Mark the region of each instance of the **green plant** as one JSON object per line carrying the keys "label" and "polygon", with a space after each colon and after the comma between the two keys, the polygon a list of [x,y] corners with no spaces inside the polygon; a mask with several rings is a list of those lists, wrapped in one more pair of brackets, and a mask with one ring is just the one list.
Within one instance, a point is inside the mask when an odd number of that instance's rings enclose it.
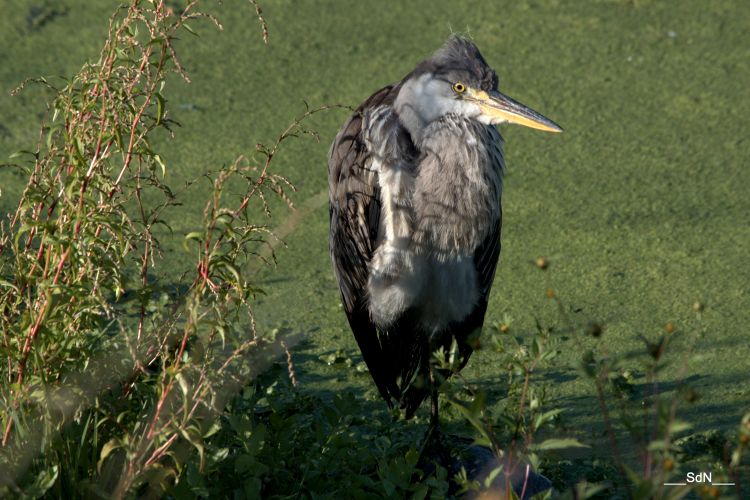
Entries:
{"label": "green plant", "polygon": [[[633,498],[680,498],[692,492],[711,498],[726,492],[713,486],[668,488],[665,483],[684,479],[687,470],[712,470],[720,481],[734,481],[737,496],[741,496],[740,472],[746,469],[741,459],[748,446],[748,415],[744,417],[736,438],[719,434],[706,438],[685,434],[691,426],[677,417],[680,403],[696,401],[696,393],[686,382],[694,345],[702,333],[700,321],[703,305],[694,303],[695,323],[689,334],[681,332],[669,321],[655,342],[643,336],[644,351],[620,354],[611,353],[602,339],[607,329],[597,322],[576,322],[568,312],[574,309],[567,306],[552,288],[548,287],[545,294],[557,311],[557,321],[550,326],[543,326],[537,319],[535,331],[520,336],[513,330],[511,318],[506,315],[497,325],[486,328],[483,339],[474,347],[498,351],[507,372],[507,394],[498,402],[489,402],[485,393],[458,375],[440,386],[450,405],[470,424],[477,436],[474,443],[492,449],[498,465],[478,481],[463,468],[452,480],[464,491],[499,490],[503,497],[512,498],[526,487],[523,481],[516,481],[516,492],[510,489],[516,469],[528,463],[535,469],[549,474],[558,489],[573,498],[586,498],[606,491],[611,495]],[[568,336],[593,339],[595,348],[583,352],[579,372],[593,383],[610,452],[608,458],[567,461],[554,456],[554,451],[583,446],[575,438],[546,437],[545,426],[558,432],[566,428],[561,423],[563,409],[548,409],[545,393],[543,368],[551,366]],[[451,370],[457,362],[455,345],[451,352],[436,351],[435,362],[442,369]],[[677,336],[686,347],[677,363],[666,356],[668,344]],[[660,380],[666,372],[676,383],[674,391],[665,396]],[[547,258],[534,260],[535,267],[547,272],[550,266]],[[636,453],[627,455],[621,451],[623,442]],[[587,479],[576,483],[581,475]]]}
{"label": "green plant", "polygon": [[[475,348],[492,349],[501,355],[501,366],[506,370],[508,392],[498,409],[489,410],[486,393],[477,388],[458,373],[454,374],[456,382],[443,380],[440,390],[445,395],[450,406],[466,419],[476,433],[475,444],[492,449],[497,465],[479,482],[469,477],[464,468],[453,478],[462,491],[499,490],[502,495],[509,498],[524,491],[526,484],[513,479],[529,464],[535,471],[540,468],[541,459],[540,455],[553,450],[585,446],[573,438],[547,438],[537,443],[537,439],[544,428],[554,424],[563,410],[546,408],[544,386],[532,382],[534,376],[557,356],[560,342],[551,328],[546,328],[537,322],[537,329],[533,334],[518,338],[510,333],[511,319],[506,316],[500,324],[486,328],[481,343],[477,342]],[[456,363],[457,346],[453,346],[450,353],[439,351],[435,353],[434,359],[438,367],[451,372]],[[520,484],[521,491],[513,492],[513,484]],[[495,481],[501,477],[505,478],[501,483]]]}
{"label": "green plant", "polygon": [[[197,10],[199,1],[190,1],[177,10],[160,1],[134,0],[111,17],[109,35],[97,63],[88,64],[59,90],[45,79],[36,80],[54,91],[49,124],[43,125],[36,151],[23,151],[31,166],[20,166],[30,178],[15,214],[0,229],[0,317],[2,328],[2,437],[0,489],[39,495],[52,488],[58,496],[87,493],[121,496],[132,490],[163,492],[197,451],[199,470],[205,466],[204,439],[217,431],[213,423],[233,394],[267,367],[273,357],[288,351],[289,338],[265,339],[255,332],[250,300],[259,291],[242,275],[242,268],[255,257],[270,231],[253,219],[258,212],[270,215],[268,194],[290,202],[285,192],[292,184],[268,169],[281,143],[301,131],[300,121],[317,110],[308,110],[283,133],[271,148],[260,146],[252,160],[243,157],[207,176],[212,183],[212,193],[203,213],[203,227],[186,235],[186,243],[195,242],[195,268],[185,270],[185,286],[166,286],[158,272],[161,252],[159,227],[172,231],[162,215],[190,185],[175,193],[164,181],[167,166],[151,144],[157,130],[173,131],[163,87],[167,72],[175,72],[189,81],[172,43],[181,31],[195,33],[188,23],[205,18],[222,27],[213,16]],[[236,200],[226,194],[226,186],[244,184],[245,195]],[[266,38],[268,32],[258,5],[253,2]]]}

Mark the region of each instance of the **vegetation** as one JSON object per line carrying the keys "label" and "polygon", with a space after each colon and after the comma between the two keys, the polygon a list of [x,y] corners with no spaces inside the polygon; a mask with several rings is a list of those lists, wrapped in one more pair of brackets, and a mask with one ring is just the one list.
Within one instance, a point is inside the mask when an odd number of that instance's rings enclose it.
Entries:
{"label": "vegetation", "polygon": [[[188,23],[199,19],[218,20],[197,10],[197,1],[176,12],[161,2],[133,2],[112,17],[109,35],[98,62],[86,65],[63,89],[52,88],[55,93],[49,124],[44,124],[36,150],[19,153],[30,157],[30,166],[22,167],[29,180],[16,212],[3,227],[0,241],[2,286],[3,375],[3,482],[8,490],[40,495],[52,486],[58,497],[83,492],[120,496],[142,487],[157,493],[177,477],[189,458],[188,446],[196,451],[201,471],[206,461],[203,440],[217,431],[214,422],[230,397],[261,370],[274,350],[286,350],[284,340],[263,338],[256,333],[249,300],[258,292],[240,271],[263,242],[268,229],[252,220],[259,208],[269,214],[268,192],[290,203],[284,191],[292,186],[282,177],[269,171],[270,162],[281,143],[300,128],[297,120],[271,148],[258,147],[258,162],[241,157],[219,171],[206,173],[213,191],[204,208],[202,227],[185,235],[185,246],[193,245],[194,264],[186,268],[183,281],[169,284],[159,272],[161,246],[154,227],[170,225],[160,216],[165,208],[179,203],[179,195],[163,182],[167,166],[151,146],[151,136],[158,127],[172,131],[163,91],[167,70],[188,79],[172,44],[180,31],[193,31]],[[225,193],[231,183],[244,185],[243,196],[230,201]],[[265,37],[267,28],[258,8]]]}
{"label": "vegetation", "polygon": [[[17,208],[0,225],[1,423],[0,492],[4,496],[282,497],[437,498],[491,487],[509,497],[514,474],[529,464],[550,478],[561,493],[571,497],[678,498],[691,490],[665,487],[663,482],[682,479],[688,471],[713,470],[714,481],[735,482],[736,488],[699,487],[694,493],[707,497],[747,492],[750,412],[728,429],[695,432],[679,415],[701,395],[690,384],[689,369],[701,360],[695,348],[707,334],[702,301],[685,306],[679,324],[667,322],[658,334],[641,334],[642,346],[628,350],[612,348],[609,325],[581,318],[580,310],[555,288],[556,259],[538,258],[528,266],[547,297],[543,308],[527,315],[535,319],[532,327],[508,315],[487,324],[473,364],[492,356],[493,373],[503,372],[502,380],[490,385],[457,376],[441,384],[449,434],[475,435],[476,443],[491,448],[497,461],[485,471],[469,467],[470,446],[456,446],[456,456],[436,462],[418,456],[425,420],[397,421],[377,403],[355,391],[309,391],[296,361],[309,347],[292,326],[264,327],[253,312],[274,283],[259,287],[258,263],[275,261],[276,238],[269,228],[271,213],[292,205],[293,184],[275,170],[281,149],[291,137],[312,133],[304,125],[320,108],[306,110],[268,146],[190,179],[177,188],[165,181],[173,166],[159,150],[166,134],[181,144],[167,90],[174,75],[189,82],[176,47],[180,39],[220,22],[196,0],[177,7],[171,2],[134,0],[112,17],[106,42],[96,63],[86,64],[70,81],[37,80],[54,94],[35,148],[13,157],[26,183]],[[589,455],[582,426],[551,398],[556,373],[566,373],[562,353],[572,351],[587,392],[595,399],[608,458]],[[337,377],[369,385],[364,369],[345,344],[312,360]],[[203,197],[199,214],[177,221],[175,207],[183,211],[198,191]],[[175,236],[182,241],[177,265],[167,262]],[[437,352],[434,361],[449,369],[453,362],[451,352]],[[260,38],[269,34],[259,6],[252,5],[261,25]],[[184,220],[198,222],[185,229]]]}

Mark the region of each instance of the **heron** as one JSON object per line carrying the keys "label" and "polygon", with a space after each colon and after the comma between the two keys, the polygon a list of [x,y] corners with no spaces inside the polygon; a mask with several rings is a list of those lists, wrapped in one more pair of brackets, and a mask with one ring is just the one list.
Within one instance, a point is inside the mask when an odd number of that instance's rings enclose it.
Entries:
{"label": "heron", "polygon": [[[438,382],[466,365],[482,328],[501,248],[502,195],[504,165],[502,137],[495,126],[506,122],[549,132],[563,131],[556,123],[498,91],[498,78],[473,41],[456,35],[399,81],[385,86],[366,99],[340,129],[329,150],[330,252],[347,319],[377,389],[390,408],[397,404],[409,419],[427,397],[431,397],[430,428],[438,428]],[[457,352],[456,368],[449,372],[436,365],[433,352]]]}

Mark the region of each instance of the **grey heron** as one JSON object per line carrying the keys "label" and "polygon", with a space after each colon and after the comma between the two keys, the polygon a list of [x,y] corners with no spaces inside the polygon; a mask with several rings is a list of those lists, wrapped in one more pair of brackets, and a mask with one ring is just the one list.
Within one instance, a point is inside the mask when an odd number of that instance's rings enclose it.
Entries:
{"label": "grey heron", "polygon": [[409,419],[428,395],[432,395],[431,427],[438,425],[437,370],[430,358],[437,349],[458,347],[458,369],[463,368],[472,352],[472,339],[482,327],[500,251],[502,177],[504,166],[501,137],[495,126],[507,122],[556,133],[563,130],[552,121],[498,91],[498,77],[471,40],[453,35],[443,46],[400,81],[381,88],[364,102],[340,129],[329,152],[330,250],[348,321],[377,388],[390,407],[396,402]]}

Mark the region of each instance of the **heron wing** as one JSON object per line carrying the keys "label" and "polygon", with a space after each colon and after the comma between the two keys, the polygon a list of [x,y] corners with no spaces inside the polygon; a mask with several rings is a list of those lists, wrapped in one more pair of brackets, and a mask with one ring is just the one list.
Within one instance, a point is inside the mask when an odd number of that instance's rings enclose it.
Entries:
{"label": "heron wing", "polygon": [[[502,206],[500,203],[497,220],[491,223],[490,229],[487,235],[474,253],[474,263],[478,280],[479,292],[477,303],[472,312],[454,329],[454,334],[459,344],[462,358],[461,368],[467,363],[477,339],[473,337],[482,327],[499,258],[501,246]],[[495,169],[502,175],[504,164],[501,147],[500,149],[501,139],[499,134],[494,135],[493,143],[498,145],[491,153],[491,160]]]}
{"label": "heron wing", "polygon": [[355,112],[338,133],[329,152],[330,249],[335,275],[341,291],[343,304],[350,325],[369,370],[382,396],[390,405],[390,394],[397,390],[383,359],[382,349],[375,325],[371,322],[367,305],[366,287],[368,279],[369,264],[373,254],[378,231],[381,204],[377,172],[371,168],[372,159],[364,138],[363,123],[368,112],[379,107],[392,105],[398,93],[399,85],[395,84],[382,88],[367,99]]}
{"label": "heron wing", "polygon": [[483,302],[486,307],[497,266],[501,247],[502,208],[501,207],[499,217],[492,227],[489,233],[482,243],[477,249],[474,255],[474,260],[480,287],[480,292],[479,303]]}

